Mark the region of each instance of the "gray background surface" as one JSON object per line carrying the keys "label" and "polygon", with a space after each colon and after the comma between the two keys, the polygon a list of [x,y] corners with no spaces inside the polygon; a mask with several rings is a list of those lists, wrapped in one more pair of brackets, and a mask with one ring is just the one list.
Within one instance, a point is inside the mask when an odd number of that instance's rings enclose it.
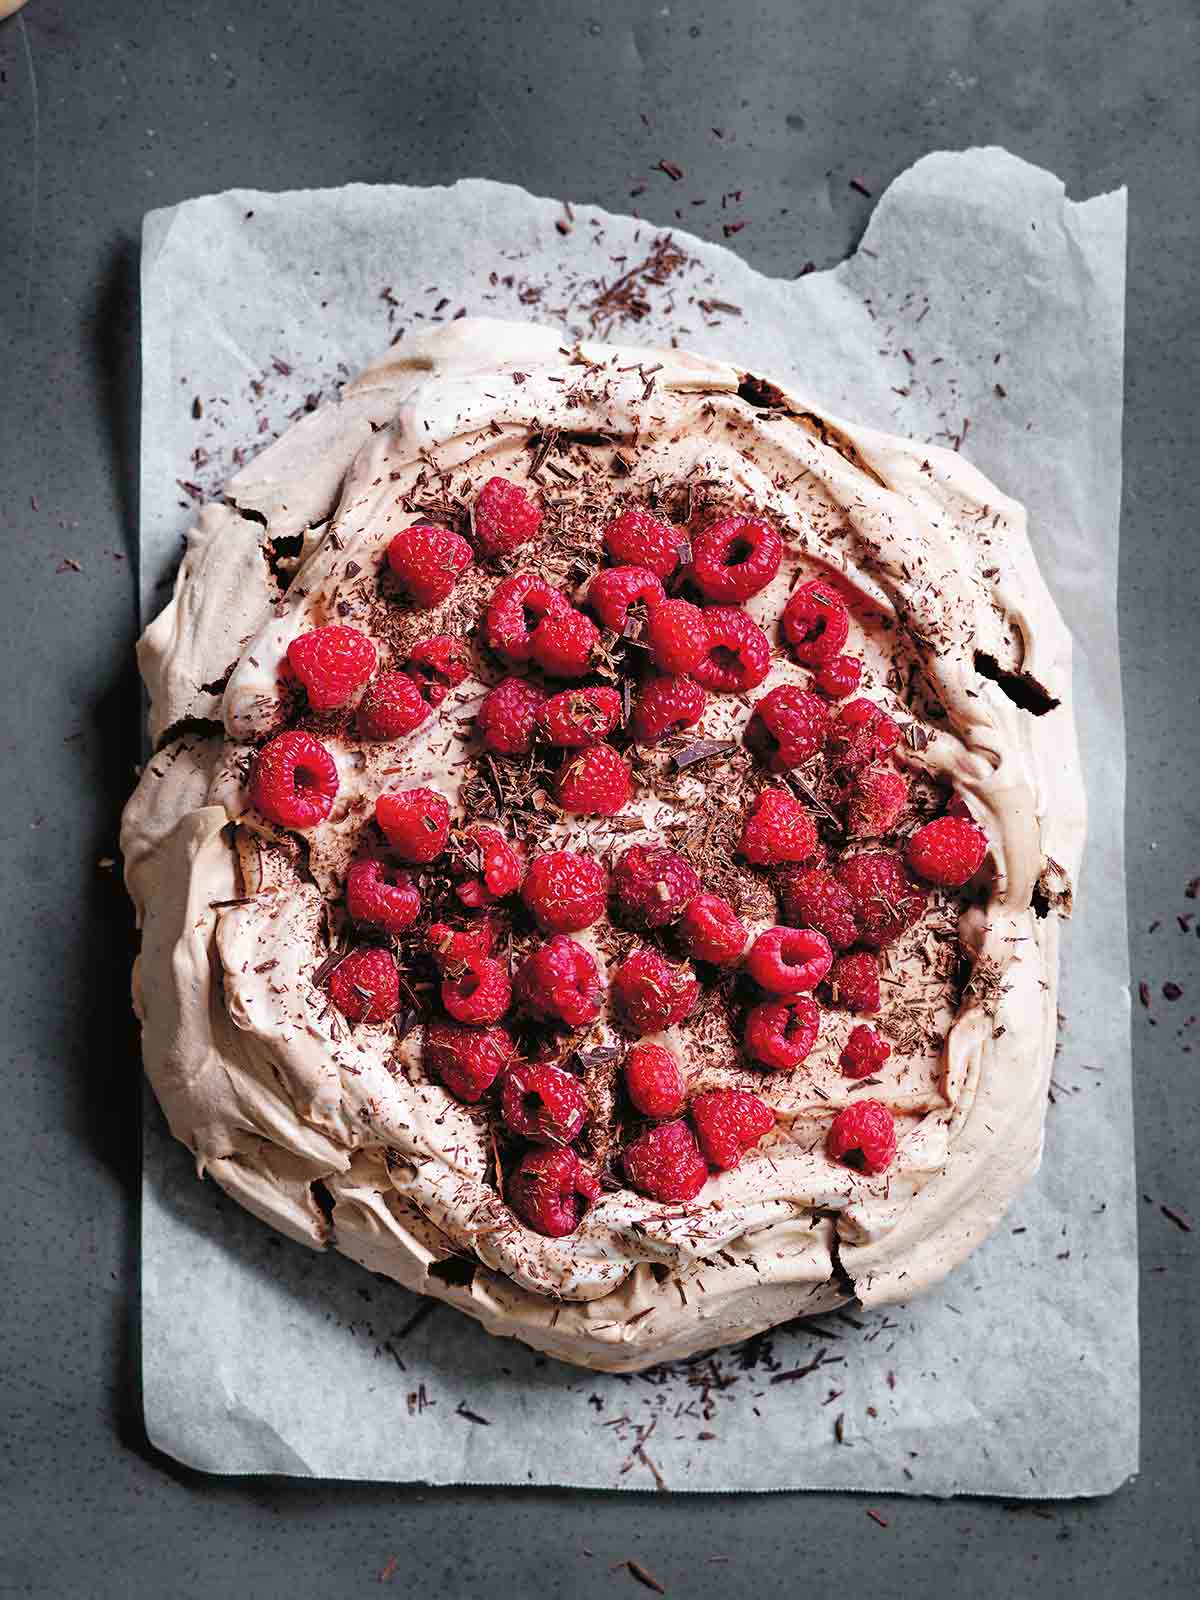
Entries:
{"label": "gray background surface", "polygon": [[[347,1595],[395,1591],[433,1595],[646,1593],[617,1562],[637,1560],[674,1595],[703,1596],[838,1583],[885,1596],[969,1586],[976,1594],[1189,1594],[1197,1572],[1199,1235],[1174,1225],[1159,1206],[1200,1213],[1194,1009],[1200,990],[1200,940],[1175,919],[1200,907],[1183,889],[1199,871],[1195,528],[1200,492],[1200,426],[1194,401],[1200,12],[1194,0],[1044,4],[1029,0],[932,0],[810,8],[789,4],[345,4],[79,5],[33,0],[20,21],[0,24],[0,464],[2,750],[0,886],[10,918],[3,950],[5,1228],[0,1303],[0,1594]],[[741,188],[739,248],[770,274],[832,264],[854,244],[872,204],[849,180],[876,192],[927,149],[995,141],[1059,173],[1074,197],[1130,185],[1130,258],[1122,612],[1130,764],[1129,855],[1134,977],[1147,983],[1152,1006],[1134,1009],[1142,1247],[1144,1457],[1141,1478],[1107,1501],[1038,1507],[825,1495],[706,1499],[209,1480],[177,1468],[147,1447],[139,1418],[136,1335],[137,1049],[124,998],[132,932],[118,882],[103,867],[137,754],[132,531],[136,474],[136,238],[143,211],[204,190],[492,176],[646,215],[720,237],[720,193]],[[685,168],[678,184],[651,169],[662,157]]]}

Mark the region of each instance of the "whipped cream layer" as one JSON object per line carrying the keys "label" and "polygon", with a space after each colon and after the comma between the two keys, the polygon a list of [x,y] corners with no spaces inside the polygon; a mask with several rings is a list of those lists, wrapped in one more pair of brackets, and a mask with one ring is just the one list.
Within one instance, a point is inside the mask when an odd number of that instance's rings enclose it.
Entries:
{"label": "whipped cream layer", "polygon": [[[882,435],[818,413],[803,397],[766,379],[679,351],[589,345],[565,351],[551,329],[463,319],[377,363],[243,469],[192,528],[173,598],[138,646],[157,748],[125,813],[122,848],[144,936],[134,983],[147,1071],[173,1130],[220,1185],[264,1220],[316,1248],[329,1246],[567,1361],[621,1371],[694,1352],[857,1297],[869,1305],[905,1299],[942,1277],[989,1233],[1038,1161],[1055,1032],[1058,915],[1068,909],[1085,830],[1070,694],[1070,641],[1029,550],[1023,511],[956,454]],[[666,842],[692,856],[707,886],[729,897],[754,933],[779,920],[769,880],[734,861],[728,844],[762,776],[739,740],[756,698],[810,675],[776,648],[767,682],[749,695],[710,695],[702,726],[635,760],[636,795],[616,819],[562,817],[532,771],[517,802],[490,778],[471,731],[485,689],[506,674],[473,635],[503,572],[535,569],[578,600],[599,561],[600,530],[619,504],[650,499],[681,523],[708,509],[764,513],[778,525],[786,549],[778,576],[745,607],[770,635],[797,580],[831,573],[855,594],[852,648],[865,662],[862,690],[906,729],[899,753],[916,795],[953,786],[990,837],[992,874],[985,899],[933,898],[927,918],[885,954],[880,1028],[894,1052],[867,1092],[894,1110],[900,1147],[892,1168],[873,1178],[828,1161],[822,1144],[833,1113],[865,1090],[841,1074],[837,1060],[854,1018],[830,1009],[810,1058],[792,1074],[750,1069],[719,994],[663,1037],[683,1059],[692,1088],[752,1088],[776,1111],[776,1131],[686,1207],[657,1204],[624,1187],[606,1192],[570,1238],[546,1240],[518,1223],[499,1194],[489,1112],[459,1103],[421,1070],[422,1027],[348,1026],[312,979],[330,951],[331,909],[382,791],[421,785],[442,791],[459,820],[493,819],[530,851],[564,846],[610,857],[627,844]],[[327,820],[301,837],[275,831],[251,809],[246,782],[254,749],[294,711],[281,669],[293,638],[334,621],[370,634],[386,669],[433,632],[465,638],[473,675],[408,739],[378,746],[357,739],[348,715],[307,719],[337,761],[340,793]],[[499,564],[472,564],[441,607],[415,612],[384,596],[378,578],[389,540],[409,522],[462,519],[492,474],[526,485],[545,507],[539,538]],[[571,1039],[593,1107],[592,1158],[611,1155],[619,1041],[607,1015]],[[606,923],[578,935],[605,971],[633,941]],[[672,756],[700,738],[740,742],[683,770]]]}

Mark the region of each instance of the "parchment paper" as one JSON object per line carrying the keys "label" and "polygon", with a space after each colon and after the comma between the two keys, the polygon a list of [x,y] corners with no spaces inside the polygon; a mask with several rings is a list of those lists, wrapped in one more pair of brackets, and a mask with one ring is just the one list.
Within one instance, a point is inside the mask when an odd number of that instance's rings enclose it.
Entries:
{"label": "parchment paper", "polygon": [[[833,272],[766,280],[729,251],[675,232],[692,263],[665,285],[648,287],[649,314],[614,335],[646,344],[666,338],[788,380],[834,411],[899,433],[953,442],[1029,510],[1034,547],[1076,639],[1076,701],[1089,787],[1090,833],[1077,914],[1065,941],[1062,1038],[1042,1172],[996,1235],[937,1292],[888,1314],[854,1313],[780,1331],[709,1359],[632,1378],[592,1375],[544,1359],[347,1262],[285,1241],[201,1182],[147,1095],[142,1253],[143,1374],[146,1424],[153,1442],[177,1459],[212,1472],[681,1490],[820,1488],[1043,1496],[1105,1493],[1136,1469],[1138,1437],[1137,1295],[1123,846],[1124,749],[1115,612],[1121,435],[1125,193],[1070,204],[1058,179],[999,150],[927,156],[881,198],[859,251]],[[141,529],[145,616],[158,610],[198,494],[219,492],[240,447],[250,451],[405,331],[458,311],[560,322],[585,332],[598,276],[610,281],[647,256],[656,230],[631,219],[535,198],[516,188],[472,180],[444,190],[362,186],[284,195],[233,191],[148,215],[144,233]]]}

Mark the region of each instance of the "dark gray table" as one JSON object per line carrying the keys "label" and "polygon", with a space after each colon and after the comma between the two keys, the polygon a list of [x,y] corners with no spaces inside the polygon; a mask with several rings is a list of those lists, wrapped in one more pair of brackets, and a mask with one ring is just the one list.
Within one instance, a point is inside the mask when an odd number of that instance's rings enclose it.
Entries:
{"label": "dark gray table", "polygon": [[[1200,910],[1184,886],[1199,870],[1195,522],[1200,501],[1200,430],[1195,403],[1199,30],[1196,0],[924,0],[804,7],[785,0],[395,4],[32,2],[20,21],[0,24],[0,502],[3,560],[0,692],[3,702],[4,1101],[0,1121],[7,1209],[0,1302],[0,1594],[256,1597],[377,1593],[381,1571],[400,1594],[644,1594],[621,1561],[637,1560],[676,1596],[737,1595],[830,1583],[888,1597],[961,1587],[983,1596],[1192,1594],[1197,1572],[1199,1241],[1159,1208],[1200,1213],[1195,1037],[1200,943],[1176,918]],[[137,237],[145,210],[223,186],[335,185],[350,179],[434,183],[476,173],[720,235],[719,195],[741,188],[739,249],[772,274],[835,263],[856,241],[876,192],[927,149],[995,141],[1058,172],[1076,198],[1126,182],[1131,206],[1122,619],[1130,752],[1129,856],[1134,968],[1152,1003],[1134,1008],[1142,1230],[1144,1472],[1110,1500],[1038,1507],[825,1495],[707,1498],[462,1491],[201,1478],[154,1454],[139,1424],[137,1332],[137,1052],[125,1001],[132,929],[111,858],[118,811],[137,759],[133,545],[137,447]],[[685,169],[678,183],[653,168],[663,158]]]}

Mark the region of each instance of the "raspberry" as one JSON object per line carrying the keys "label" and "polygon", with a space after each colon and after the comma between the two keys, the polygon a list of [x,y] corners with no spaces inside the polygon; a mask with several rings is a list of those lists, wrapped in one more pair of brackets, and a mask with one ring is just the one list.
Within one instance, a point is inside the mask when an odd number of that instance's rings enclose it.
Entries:
{"label": "raspberry", "polygon": [[337,766],[324,745],[308,734],[294,730],[280,734],[261,749],[254,761],[250,785],[250,796],[253,806],[269,821],[282,827],[303,829],[313,827],[328,816],[339,785]]}
{"label": "raspberry", "polygon": [[473,957],[462,964],[455,962],[443,978],[440,989],[441,1000],[446,1011],[458,1022],[475,1025],[485,1025],[497,1022],[508,1010],[511,1000],[511,984],[505,965],[494,957]]}
{"label": "raspberry", "polygon": [[501,1087],[501,1112],[504,1123],[511,1132],[536,1144],[551,1146],[567,1146],[577,1138],[589,1118],[590,1105],[579,1081],[568,1072],[550,1063],[519,1063],[510,1068]]}
{"label": "raspberry", "polygon": [[860,1023],[854,1027],[839,1058],[843,1075],[854,1080],[872,1076],[884,1065],[891,1053],[891,1045],[877,1034],[873,1028]]}
{"label": "raspberry", "polygon": [[574,1232],[591,1206],[600,1198],[600,1183],[571,1149],[537,1149],[526,1152],[507,1182],[506,1190],[509,1206],[527,1227],[546,1237],[561,1238]]}
{"label": "raspberry", "polygon": [[719,1090],[702,1094],[693,1100],[690,1111],[700,1149],[708,1164],[721,1170],[736,1168],[745,1152],[756,1145],[775,1125],[775,1117],[770,1108],[756,1095],[738,1090]]}
{"label": "raspberry", "polygon": [[348,914],[355,923],[395,935],[400,934],[416,920],[421,906],[420,896],[409,875],[376,859],[362,859],[351,865],[346,877],[346,906]]}
{"label": "raspberry", "polygon": [[374,948],[355,950],[330,973],[329,990],[332,1002],[350,1022],[383,1023],[393,1016],[399,1005],[399,976],[393,957],[385,950]]}
{"label": "raspberry", "polygon": [[663,600],[651,610],[645,634],[655,665],[665,674],[687,674],[707,655],[709,641],[705,612],[684,599]]}
{"label": "raspberry", "polygon": [[390,542],[387,554],[388,564],[398,584],[418,608],[427,609],[436,606],[448,598],[461,574],[472,561],[471,548],[465,540],[447,528],[429,524],[416,524],[402,530]]}
{"label": "raspberry", "polygon": [[881,999],[878,958],[871,951],[859,950],[839,957],[833,964],[830,974],[830,992],[833,1003],[853,1012],[878,1012]]}
{"label": "raspberry", "polygon": [[454,890],[460,902],[471,910],[493,904],[515,893],[521,884],[521,861],[498,829],[481,824],[472,824],[455,842],[456,846],[452,861],[452,871],[457,880]]}
{"label": "raspberry", "polygon": [[631,775],[627,762],[608,744],[601,744],[591,747],[568,759],[560,770],[557,783],[557,801],[564,810],[582,815],[612,815],[620,811],[629,798],[631,791]]}
{"label": "raspberry", "polygon": [[859,658],[849,655],[836,655],[822,664],[813,681],[813,687],[829,699],[840,700],[853,693],[858,688],[862,674],[862,663]]}
{"label": "raspberry", "polygon": [[624,1079],[627,1094],[634,1108],[643,1116],[659,1119],[677,1116],[683,1110],[685,1095],[684,1078],[675,1056],[664,1046],[645,1042],[634,1045],[629,1051],[624,1064]]}
{"label": "raspberry", "polygon": [[832,950],[826,938],[815,930],[778,927],[765,931],[756,938],[746,958],[746,968],[752,978],[764,989],[773,994],[789,995],[813,989],[829,972],[833,961]]}
{"label": "raspberry", "polygon": [[607,891],[607,875],[602,865],[593,857],[563,850],[537,855],[530,865],[521,891],[523,900],[542,930],[558,933],[571,933],[592,926],[604,915]]}
{"label": "raspberry", "polygon": [[377,664],[377,652],[372,642],[357,629],[337,625],[322,627],[301,635],[288,646],[287,663],[305,689],[309,705],[316,713],[344,706],[359,687],[369,679]]}
{"label": "raspberry", "polygon": [[392,847],[405,862],[427,864],[440,856],[446,847],[449,835],[449,807],[445,798],[435,790],[418,788],[394,793],[385,793],[376,800],[375,819]]}
{"label": "raspberry", "polygon": [[423,1053],[424,1068],[460,1100],[472,1103],[477,1102],[511,1061],[515,1053],[513,1043],[506,1031],[499,1027],[476,1028],[443,1021],[434,1021],[426,1029]]}
{"label": "raspberry", "polygon": [[802,994],[761,1003],[750,1010],[747,1016],[744,1037],[745,1049],[752,1059],[769,1070],[792,1070],[804,1061],[816,1040],[820,1024],[820,1008],[810,996]]}
{"label": "raspberry", "polygon": [[830,1159],[863,1173],[873,1175],[882,1173],[892,1164],[896,1151],[896,1137],[893,1116],[886,1106],[875,1100],[858,1100],[838,1113],[833,1120],[826,1141],[826,1152]]}
{"label": "raspberry", "polygon": [[776,529],[766,518],[735,515],[720,519],[702,530],[695,536],[689,573],[707,600],[725,604],[736,604],[749,598],[768,585],[778,572],[782,554],[782,542]]}
{"label": "raspberry", "polygon": [[694,868],[678,853],[668,848],[638,845],[627,848],[615,864],[612,874],[612,888],[619,918],[630,927],[658,929],[678,919],[687,903],[700,891],[701,882]]}
{"label": "raspberry", "polygon": [[642,690],[631,720],[635,740],[642,744],[654,744],[669,734],[694,726],[703,715],[706,699],[704,690],[688,676],[665,676],[651,679]]}
{"label": "raspberry", "polygon": [[630,1184],[638,1193],[660,1202],[685,1203],[695,1198],[708,1179],[708,1169],[687,1121],[681,1119],[657,1124],[647,1129],[625,1148],[622,1159],[625,1173]]}
{"label": "raspberry", "polygon": [[971,813],[962,797],[958,793],[953,793],[946,805],[946,816],[958,817],[971,819]]}
{"label": "raspberry", "polygon": [[627,1031],[637,1036],[658,1032],[683,1020],[694,1007],[699,997],[699,985],[689,968],[672,965],[657,950],[643,946],[635,950],[618,969],[612,981],[612,1000],[621,1022]]}
{"label": "raspberry", "polygon": [[702,893],[693,897],[685,908],[679,924],[680,942],[686,954],[693,958],[717,965],[729,965],[739,960],[748,940],[747,929],[727,901],[717,895]]}
{"label": "raspberry", "polygon": [[926,891],[914,883],[906,871],[901,857],[895,851],[876,851],[858,855],[842,861],[837,868],[837,875],[851,897],[859,930],[858,941],[875,950],[891,943],[922,918],[927,899]]}
{"label": "raspberry", "polygon": [[546,739],[552,745],[567,748],[583,747],[600,742],[620,723],[622,704],[620,695],[612,688],[587,686],[563,691],[554,695],[543,705],[538,714],[538,722]]}
{"label": "raspberry", "polygon": [[473,530],[480,549],[487,558],[507,554],[536,535],[541,519],[541,513],[525,491],[501,477],[493,476],[485,484],[477,497],[473,513]]}
{"label": "raspberry", "polygon": [[706,654],[689,670],[703,687],[714,692],[731,692],[748,690],[761,683],[769,671],[771,655],[770,645],[765,633],[745,612],[735,607],[713,606],[703,611],[708,637]]}
{"label": "raspberry", "polygon": [[587,603],[603,626],[622,635],[645,620],[651,608],[665,601],[665,593],[660,579],[646,567],[619,566],[600,571],[592,580],[587,591]]}
{"label": "raspberry", "polygon": [[610,558],[616,565],[641,567],[649,570],[662,581],[671,576],[679,565],[681,536],[673,527],[643,508],[631,507],[618,514],[605,528],[604,539]]}
{"label": "raspberry", "polygon": [[500,583],[493,592],[486,609],[483,632],[485,641],[489,648],[515,663],[527,661],[531,656],[533,631],[545,617],[561,615],[571,609],[565,597],[536,573],[518,572]]}
{"label": "raspberry", "polygon": [[908,843],[908,860],[913,869],[930,882],[943,887],[960,887],[979,869],[988,850],[988,836],[974,822],[964,818],[945,816],[926,824],[915,833]]}
{"label": "raspberry", "polygon": [[593,653],[600,640],[599,630],[583,612],[568,607],[560,613],[546,616],[535,628],[531,638],[531,658],[549,677],[572,678],[585,675],[589,670]]}
{"label": "raspberry", "polygon": [[783,684],[770,691],[757,702],[745,733],[746,743],[760,755],[776,773],[800,766],[821,748],[829,732],[829,714],[825,701],[793,684]]}
{"label": "raspberry", "polygon": [[744,824],[737,851],[748,861],[757,866],[809,860],[816,852],[818,847],[816,827],[809,813],[790,792],[780,789],[762,791],[753,802]]}
{"label": "raspberry", "polygon": [[494,929],[490,919],[485,917],[477,920],[465,929],[455,929],[443,922],[431,924],[426,932],[426,940],[439,970],[444,971],[490,956],[494,940]]}
{"label": "raspberry", "polygon": [[782,617],[782,631],[797,660],[807,666],[821,666],[838,656],[847,640],[849,629],[849,613],[841,596],[831,585],[820,580],[811,580],[798,586],[789,598]]}
{"label": "raspberry", "polygon": [[817,868],[789,870],[779,875],[778,886],[784,920],[794,926],[812,928],[824,934],[833,948],[840,949],[853,944],[858,936],[858,925],[853,900],[848,889],[830,872]]}
{"label": "raspberry", "polygon": [[516,989],[526,1008],[536,1015],[561,1021],[572,1027],[582,1027],[595,1020],[600,1010],[601,982],[594,959],[583,946],[561,933],[526,957],[517,975]]}
{"label": "raspberry", "polygon": [[900,740],[900,729],[891,718],[872,702],[863,698],[857,698],[845,703],[829,729],[829,739],[836,767],[850,773],[887,756]]}
{"label": "raspberry", "polygon": [[393,740],[403,737],[421,725],[430,714],[430,707],[414,678],[403,672],[388,672],[380,675],[369,686],[359,707],[357,720],[359,732],[364,738],[374,740]]}
{"label": "raspberry", "polygon": [[511,677],[502,681],[483,698],[476,719],[476,727],[484,748],[500,754],[525,754],[531,749],[537,715],[546,699],[544,690],[524,679]]}
{"label": "raspberry", "polygon": [[886,834],[894,827],[906,804],[909,784],[901,773],[889,767],[868,767],[857,774],[848,786],[845,797],[847,832],[853,838],[875,838]]}
{"label": "raspberry", "polygon": [[441,634],[417,641],[409,651],[405,670],[418,685],[425,700],[432,706],[440,706],[449,691],[464,682],[470,673],[470,664],[465,647],[460,640],[450,635]]}

